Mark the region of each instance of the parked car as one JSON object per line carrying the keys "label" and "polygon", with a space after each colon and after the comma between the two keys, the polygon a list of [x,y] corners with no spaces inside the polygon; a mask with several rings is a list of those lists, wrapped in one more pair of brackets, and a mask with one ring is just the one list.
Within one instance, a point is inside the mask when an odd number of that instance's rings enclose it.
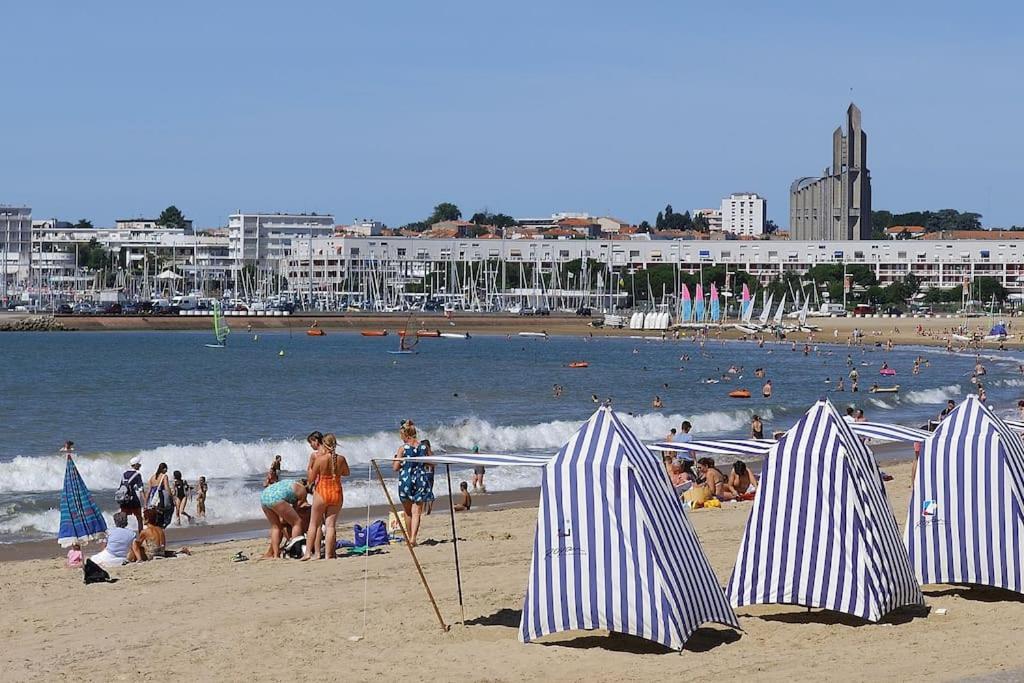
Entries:
{"label": "parked car", "polygon": [[519,315],[524,316],[531,316],[536,315],[536,310],[531,306],[524,306],[519,310]]}
{"label": "parked car", "polygon": [[73,313],[73,308],[70,304],[66,303],[62,303],[57,307],[56,312],[59,314],[67,315]]}
{"label": "parked car", "polygon": [[75,304],[73,308],[73,313],[79,315],[91,315],[95,313],[96,309],[94,305],[88,302],[80,302]]}
{"label": "parked car", "polygon": [[123,311],[122,304],[115,302],[104,305],[100,310],[101,313],[105,315],[121,315]]}
{"label": "parked car", "polygon": [[590,307],[581,307],[576,310],[576,315],[580,317],[591,317],[592,312]]}

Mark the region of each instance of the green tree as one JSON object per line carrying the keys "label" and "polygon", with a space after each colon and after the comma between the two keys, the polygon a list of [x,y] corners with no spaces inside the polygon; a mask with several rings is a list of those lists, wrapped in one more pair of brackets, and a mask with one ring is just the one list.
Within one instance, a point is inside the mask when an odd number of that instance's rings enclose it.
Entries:
{"label": "green tree", "polygon": [[703,214],[699,214],[696,218],[692,220],[692,226],[694,230],[704,233],[708,233],[710,231],[710,227],[709,223]]}
{"label": "green tree", "polygon": [[517,224],[515,219],[508,215],[500,213],[494,214],[486,211],[476,213],[471,217],[470,222],[479,225],[492,225],[500,229],[511,227]]}
{"label": "green tree", "polygon": [[157,221],[157,224],[167,228],[176,229],[184,229],[187,225],[186,219],[182,212],[175,206],[171,205],[162,211]]}
{"label": "green tree", "polygon": [[998,302],[1002,303],[1006,299],[1008,292],[997,278],[987,277],[982,277],[977,279],[972,289],[980,301],[986,305],[991,302],[993,298]]}
{"label": "green tree", "polygon": [[654,226],[656,230],[661,230],[664,226],[664,216],[663,212],[659,211],[656,217],[655,224]]}
{"label": "green tree", "polygon": [[96,238],[91,238],[89,242],[78,249],[78,266],[93,270],[99,270],[106,267],[108,262],[108,253],[98,241]]}
{"label": "green tree", "polygon": [[78,220],[73,227],[79,230],[90,230],[94,229],[93,223],[88,220],[83,218]]}
{"label": "green tree", "polygon": [[921,286],[920,279],[913,272],[909,272],[904,278],[903,283],[909,293],[908,298],[912,297],[920,292]]}
{"label": "green tree", "polygon": [[428,225],[432,225],[439,222],[459,220],[462,216],[460,209],[454,203],[446,202],[442,202],[435,206],[431,215],[427,220]]}
{"label": "green tree", "polygon": [[765,234],[772,234],[778,231],[779,229],[777,225],[773,220],[770,219],[766,221],[764,230]]}
{"label": "green tree", "polygon": [[651,225],[645,220],[640,223],[638,227],[638,232],[643,233],[651,233]]}

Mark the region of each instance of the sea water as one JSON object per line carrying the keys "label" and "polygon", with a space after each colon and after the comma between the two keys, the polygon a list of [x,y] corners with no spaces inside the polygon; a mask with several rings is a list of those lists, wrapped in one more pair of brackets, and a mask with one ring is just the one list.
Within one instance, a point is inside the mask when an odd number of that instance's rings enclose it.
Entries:
{"label": "sea water", "polygon": [[[842,410],[851,403],[865,410],[869,419],[918,426],[937,414],[947,399],[958,400],[976,388],[971,380],[976,357],[937,349],[902,347],[888,353],[870,343],[861,348],[822,344],[805,357],[802,344],[736,342],[615,338],[479,336],[468,339],[423,339],[413,355],[394,355],[397,337],[371,338],[332,332],[324,337],[260,332],[258,339],[236,330],[225,349],[206,349],[210,334],[195,332],[24,333],[0,335],[0,543],[47,537],[55,533],[65,462],[57,450],[68,438],[77,444],[76,464],[103,510],[114,511],[113,494],[130,457],[140,455],[145,478],[163,461],[193,483],[207,476],[209,523],[261,518],[258,495],[273,455],[281,454],[286,475],[303,471],[310,453],[303,439],[309,431],[334,432],[354,472],[346,482],[345,507],[384,501],[379,485],[368,477],[370,459],[388,459],[399,448],[397,429],[402,419],[412,419],[437,450],[554,453],[604,400],[608,400],[640,438],[654,442],[689,419],[695,438],[748,437],[751,416],[757,412],[765,422],[765,433],[787,429],[815,400],[828,395]],[[988,352],[984,379],[990,403],[1009,412],[1023,389],[1018,354]],[[488,490],[505,490],[538,485],[538,471],[508,467],[488,471]],[[836,380],[849,375],[851,361],[860,374],[860,393],[834,392]],[[754,369],[763,367],[774,388],[772,399],[763,399]],[[868,394],[870,384],[900,384],[900,394]],[[729,390],[749,388],[753,399],[728,399]],[[919,354],[931,362],[916,376],[910,371]],[[883,360],[898,371],[896,378],[877,375]],[[453,470],[454,487],[470,473]],[[588,369],[566,367],[575,360],[589,361]],[[650,407],[655,396],[662,397],[663,409]]]}

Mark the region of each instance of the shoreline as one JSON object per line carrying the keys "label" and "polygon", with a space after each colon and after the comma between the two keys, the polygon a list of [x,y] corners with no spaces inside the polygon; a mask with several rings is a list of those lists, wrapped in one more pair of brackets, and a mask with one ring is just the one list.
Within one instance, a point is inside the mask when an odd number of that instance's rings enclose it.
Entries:
{"label": "shoreline", "polygon": [[[169,545],[215,545],[239,541],[264,540],[269,534],[265,518],[222,523],[167,527],[166,532]],[[519,488],[473,495],[473,512],[489,512],[498,510],[536,507],[540,496],[540,487]],[[0,544],[0,564],[62,557],[67,551],[56,544],[55,539],[44,539]],[[871,447],[879,464],[883,468],[904,465],[914,457],[911,444],[887,443]],[[338,524],[339,528],[350,523],[366,523],[367,512],[365,507],[341,509]],[[436,499],[432,515],[449,515],[447,492],[442,489]],[[386,504],[374,504],[369,507],[370,520],[387,519],[391,508]],[[83,547],[86,557],[99,551],[102,545],[98,542]],[[760,477],[762,460],[747,460],[748,465]],[[129,518],[128,529],[135,528],[135,518]],[[438,480],[438,487],[443,486],[443,480]],[[454,487],[452,495],[458,495]]]}
{"label": "shoreline", "polygon": [[[227,320],[237,335],[251,324],[253,331],[303,333],[315,320],[326,333],[357,333],[363,330],[388,330],[390,337],[405,328],[476,334],[513,335],[519,332],[545,332],[550,336],[636,337],[660,339],[663,331],[590,327],[589,322],[603,318],[600,314],[588,319],[568,314],[545,316],[517,316],[510,314],[478,313],[458,313],[450,321],[441,313],[421,313],[417,314],[331,313],[312,315],[269,316],[250,315],[228,316]],[[971,331],[988,332],[989,318],[944,317],[866,318],[808,318],[808,322],[822,329],[812,334],[815,342],[844,344],[855,328],[864,331],[863,344],[885,343],[889,338],[897,345],[945,346],[949,331],[964,325]],[[54,319],[76,332],[202,331],[210,329],[210,316],[89,316],[59,315]],[[727,322],[723,328],[709,328],[709,339],[752,339]],[[785,341],[802,343],[809,340],[808,332],[790,332]],[[1005,342],[1007,348],[1022,348],[1022,335],[1015,334]],[[0,314],[0,321],[14,321],[31,316],[24,314]],[[979,348],[993,350],[999,346],[996,342],[984,342]],[[688,339],[693,336],[694,327],[682,330]],[[915,330],[920,324],[922,335]]]}

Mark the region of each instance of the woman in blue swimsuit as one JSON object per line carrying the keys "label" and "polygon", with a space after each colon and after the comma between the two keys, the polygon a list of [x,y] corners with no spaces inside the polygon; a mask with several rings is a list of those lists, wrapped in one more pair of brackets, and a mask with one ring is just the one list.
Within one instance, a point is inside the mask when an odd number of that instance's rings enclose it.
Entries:
{"label": "woman in blue swimsuit", "polygon": [[270,524],[270,546],[264,557],[273,558],[281,558],[281,540],[282,536],[281,525],[286,524],[291,526],[290,546],[303,538],[302,521],[295,507],[297,503],[305,503],[308,492],[304,481],[292,479],[284,479],[266,487],[262,492],[260,497],[262,509]]}
{"label": "woman in blue swimsuit", "polygon": [[427,448],[417,440],[417,432],[412,420],[402,422],[400,433],[403,443],[399,448],[393,460],[393,470],[399,473],[399,497],[403,505],[406,528],[411,545],[415,545],[425,504],[434,499],[431,486],[429,466],[419,462],[410,462],[407,458],[427,455]]}

